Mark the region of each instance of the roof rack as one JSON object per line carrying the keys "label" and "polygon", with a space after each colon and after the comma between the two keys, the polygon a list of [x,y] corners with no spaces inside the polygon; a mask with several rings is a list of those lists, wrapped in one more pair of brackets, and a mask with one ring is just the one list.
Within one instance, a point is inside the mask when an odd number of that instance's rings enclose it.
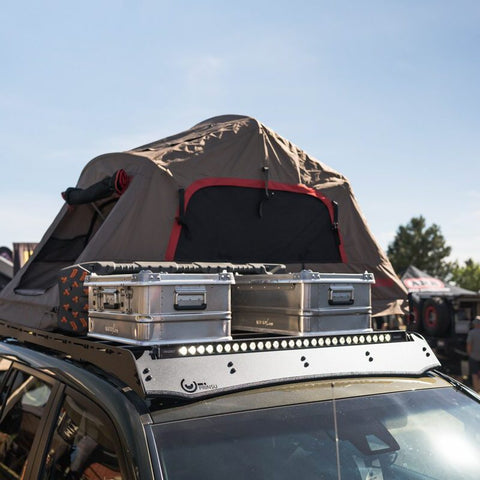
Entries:
{"label": "roof rack", "polygon": [[25,344],[30,344],[44,348],[62,357],[94,365],[107,373],[115,376],[143,397],[146,393],[142,386],[138,376],[134,353],[131,348],[109,344],[105,342],[95,341],[81,337],[69,336],[53,332],[35,329],[24,326],[12,324],[0,321],[0,337],[7,339],[11,338]]}
{"label": "roof rack", "polygon": [[228,341],[178,343],[169,345],[135,346],[108,343],[96,340],[68,336],[0,322],[0,337],[15,339],[20,342],[39,346],[76,361],[89,363],[116,377],[143,397],[157,396],[180,397],[186,399],[200,398],[256,386],[265,386],[284,382],[335,377],[374,375],[420,375],[441,365],[426,341],[416,333],[401,331],[342,332],[308,336],[265,336],[239,335]]}

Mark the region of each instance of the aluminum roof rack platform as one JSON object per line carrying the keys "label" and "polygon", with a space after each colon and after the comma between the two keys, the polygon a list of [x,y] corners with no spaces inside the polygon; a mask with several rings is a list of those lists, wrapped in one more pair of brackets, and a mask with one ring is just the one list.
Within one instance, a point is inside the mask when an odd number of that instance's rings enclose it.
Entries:
{"label": "aluminum roof rack platform", "polygon": [[29,329],[0,322],[0,336],[13,338],[27,344],[36,344],[74,360],[95,365],[109,375],[113,375],[143,397],[160,396],[194,399],[261,386],[265,386],[287,382],[342,377],[401,375],[419,375],[441,366],[428,344],[420,335],[403,331],[332,334],[304,337],[270,337],[260,338],[246,337],[216,342],[193,342],[181,344],[141,347],[107,344],[92,340]]}

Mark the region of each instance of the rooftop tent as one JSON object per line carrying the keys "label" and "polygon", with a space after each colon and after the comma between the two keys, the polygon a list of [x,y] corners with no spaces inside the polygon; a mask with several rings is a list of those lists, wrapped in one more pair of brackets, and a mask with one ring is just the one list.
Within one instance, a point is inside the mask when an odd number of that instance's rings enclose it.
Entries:
{"label": "rooftop tent", "polygon": [[[77,186],[64,192],[65,203],[29,260],[0,295],[0,319],[46,329],[54,328],[59,297],[56,279],[59,270],[65,266],[88,261],[177,261],[283,263],[292,271],[307,268],[325,272],[360,273],[367,271],[375,273],[376,283],[372,290],[373,309],[376,314],[400,313],[406,292],[391,265],[371,234],[345,177],[312,157],[253,118],[242,116],[223,116],[207,120],[182,133],[125,152],[102,155],[90,161],[82,171]],[[121,188],[116,184],[120,171],[125,181]]]}

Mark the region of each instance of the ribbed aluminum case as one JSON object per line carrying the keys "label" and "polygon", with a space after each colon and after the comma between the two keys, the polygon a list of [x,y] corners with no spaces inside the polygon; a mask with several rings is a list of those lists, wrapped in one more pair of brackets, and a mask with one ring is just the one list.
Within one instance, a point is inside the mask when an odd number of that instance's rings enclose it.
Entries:
{"label": "ribbed aluminum case", "polygon": [[372,273],[355,274],[318,273],[306,269],[300,272],[288,274],[252,275],[237,276],[235,284],[232,288],[232,330],[237,331],[245,331],[294,335],[306,335],[324,332],[347,331],[367,331],[371,329],[371,285],[375,281]]}
{"label": "ribbed aluminum case", "polygon": [[89,290],[89,327],[88,336],[138,345],[145,345],[191,341],[224,340],[231,339],[231,286],[234,282],[233,273],[204,274],[200,273],[188,274],[153,273],[149,271],[142,271],[137,274],[113,275],[89,275],[85,283]]}

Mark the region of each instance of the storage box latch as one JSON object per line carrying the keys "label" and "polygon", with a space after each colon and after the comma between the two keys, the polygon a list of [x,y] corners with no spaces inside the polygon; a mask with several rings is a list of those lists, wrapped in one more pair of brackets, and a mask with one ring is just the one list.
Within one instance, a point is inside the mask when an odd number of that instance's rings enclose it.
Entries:
{"label": "storage box latch", "polygon": [[106,309],[107,310],[115,310],[120,309],[121,303],[119,294],[119,290],[115,288],[93,288],[93,301],[92,310],[102,311]]}

